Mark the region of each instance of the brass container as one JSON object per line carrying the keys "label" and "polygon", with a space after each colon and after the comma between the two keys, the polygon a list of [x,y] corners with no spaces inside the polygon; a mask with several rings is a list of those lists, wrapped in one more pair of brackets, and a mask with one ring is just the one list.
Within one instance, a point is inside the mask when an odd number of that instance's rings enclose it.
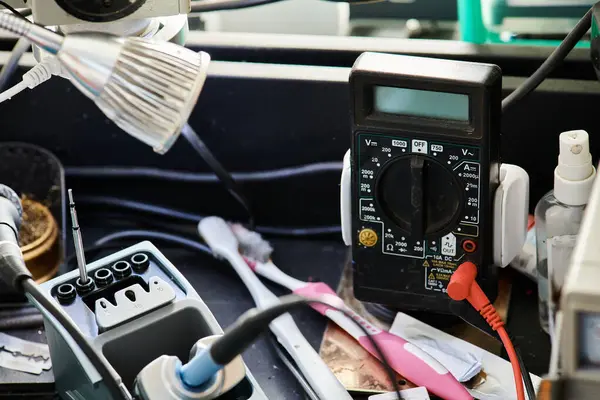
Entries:
{"label": "brass container", "polygon": [[[41,216],[40,221],[45,229],[31,242],[20,247],[22,252],[27,266],[37,283],[41,283],[47,281],[56,275],[61,261],[59,239],[59,231],[58,226],[53,216],[48,208],[41,203],[27,199],[23,199],[24,211],[28,207],[34,210],[36,215]],[[24,220],[23,224],[29,223],[29,221]]]}

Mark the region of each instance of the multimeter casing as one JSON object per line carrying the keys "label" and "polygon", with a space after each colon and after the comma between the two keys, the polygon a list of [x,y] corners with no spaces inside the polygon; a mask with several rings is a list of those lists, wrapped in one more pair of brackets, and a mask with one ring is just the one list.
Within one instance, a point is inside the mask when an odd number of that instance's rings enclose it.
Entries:
{"label": "multimeter casing", "polygon": [[[493,198],[499,183],[499,153],[502,74],[496,65],[364,52],[355,63],[350,76],[352,123],[351,165],[352,253],[355,297],[363,301],[383,304],[402,309],[449,313],[450,297],[445,293],[451,275],[462,262],[471,261],[478,266],[478,282],[492,302],[497,294],[497,269],[493,264]],[[422,116],[413,109],[410,114],[381,112],[375,106],[375,90],[382,87],[400,89],[424,98]],[[460,120],[445,117],[444,108],[457,106],[443,101],[458,99],[463,102],[468,95],[468,114]]]}

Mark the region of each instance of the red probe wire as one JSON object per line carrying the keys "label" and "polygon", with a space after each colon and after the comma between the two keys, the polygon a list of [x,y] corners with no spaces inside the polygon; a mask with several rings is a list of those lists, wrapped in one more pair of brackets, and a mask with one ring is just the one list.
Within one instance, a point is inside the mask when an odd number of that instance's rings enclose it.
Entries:
{"label": "red probe wire", "polygon": [[477,272],[477,268],[475,264],[471,262],[465,262],[458,267],[451,277],[447,290],[448,295],[454,300],[459,301],[466,300],[482,315],[493,330],[497,332],[506,350],[513,369],[515,383],[518,400],[526,400],[522,378],[522,373],[516,352],[513,344],[504,326],[504,322],[490,301],[476,281]]}

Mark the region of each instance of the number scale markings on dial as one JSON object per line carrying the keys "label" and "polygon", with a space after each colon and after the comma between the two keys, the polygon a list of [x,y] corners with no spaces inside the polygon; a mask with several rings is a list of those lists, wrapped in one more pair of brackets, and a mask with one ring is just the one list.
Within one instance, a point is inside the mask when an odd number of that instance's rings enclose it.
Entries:
{"label": "number scale markings on dial", "polygon": [[457,172],[457,176],[465,183],[465,189],[466,201],[465,206],[466,212],[462,219],[463,221],[475,224],[479,223],[480,186],[480,165],[478,162],[468,161],[462,161],[452,169]]}
{"label": "number scale markings on dial", "polygon": [[[411,237],[397,230],[395,225],[386,218],[376,200],[377,194],[377,179],[380,173],[400,157],[412,154],[427,154],[427,156],[441,161],[444,166],[447,160],[450,164],[448,170],[454,172],[465,187],[464,206],[467,210],[471,210],[460,216],[457,222],[461,224],[468,223],[476,225],[479,221],[479,205],[480,201],[479,190],[479,149],[475,147],[443,142],[429,142],[417,139],[408,139],[371,134],[360,134],[358,144],[362,150],[358,166],[359,194],[359,219],[367,223],[378,223],[382,229],[382,253],[404,257],[422,258],[426,255],[445,253],[449,254],[449,249],[443,250],[442,243],[442,236],[437,237],[437,241],[430,237],[428,246],[423,239]],[[464,233],[457,226],[452,233],[458,236],[479,237],[478,225],[464,226]],[[464,170],[458,171],[461,166]],[[409,147],[411,151],[407,154]]]}

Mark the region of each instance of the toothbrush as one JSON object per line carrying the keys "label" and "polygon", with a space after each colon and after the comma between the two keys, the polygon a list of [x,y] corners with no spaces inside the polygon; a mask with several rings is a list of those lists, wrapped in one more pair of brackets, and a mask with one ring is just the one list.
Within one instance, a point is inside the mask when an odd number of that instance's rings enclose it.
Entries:
{"label": "toothbrush", "polygon": [[[301,333],[290,314],[284,314],[271,322],[269,326],[279,341],[295,362],[319,398],[330,400],[352,400],[351,396]],[[228,223],[218,217],[205,217],[198,225],[198,231],[215,256],[225,259],[231,264],[248,289],[256,304],[260,308],[264,308],[279,302],[278,297],[266,288],[260,280],[248,267],[245,260],[239,253],[239,243]]]}
{"label": "toothbrush", "polygon": [[[463,385],[459,383],[449,371],[435,359],[416,346],[400,337],[389,333],[376,327],[346,305],[331,287],[322,282],[314,283],[303,282],[284,273],[271,261],[270,256],[273,250],[269,243],[258,234],[249,230],[235,223],[231,228],[240,244],[248,266],[256,273],[276,283],[289,289],[300,296],[312,298],[322,296],[328,302],[341,308],[352,315],[354,319],[366,328],[385,354],[390,366],[397,372],[417,385],[426,387],[428,391],[446,400],[469,400],[473,398]],[[312,303],[311,307],[334,322],[352,336],[364,348],[375,357],[381,361],[379,355],[363,332],[359,329],[341,312],[325,305]]]}

